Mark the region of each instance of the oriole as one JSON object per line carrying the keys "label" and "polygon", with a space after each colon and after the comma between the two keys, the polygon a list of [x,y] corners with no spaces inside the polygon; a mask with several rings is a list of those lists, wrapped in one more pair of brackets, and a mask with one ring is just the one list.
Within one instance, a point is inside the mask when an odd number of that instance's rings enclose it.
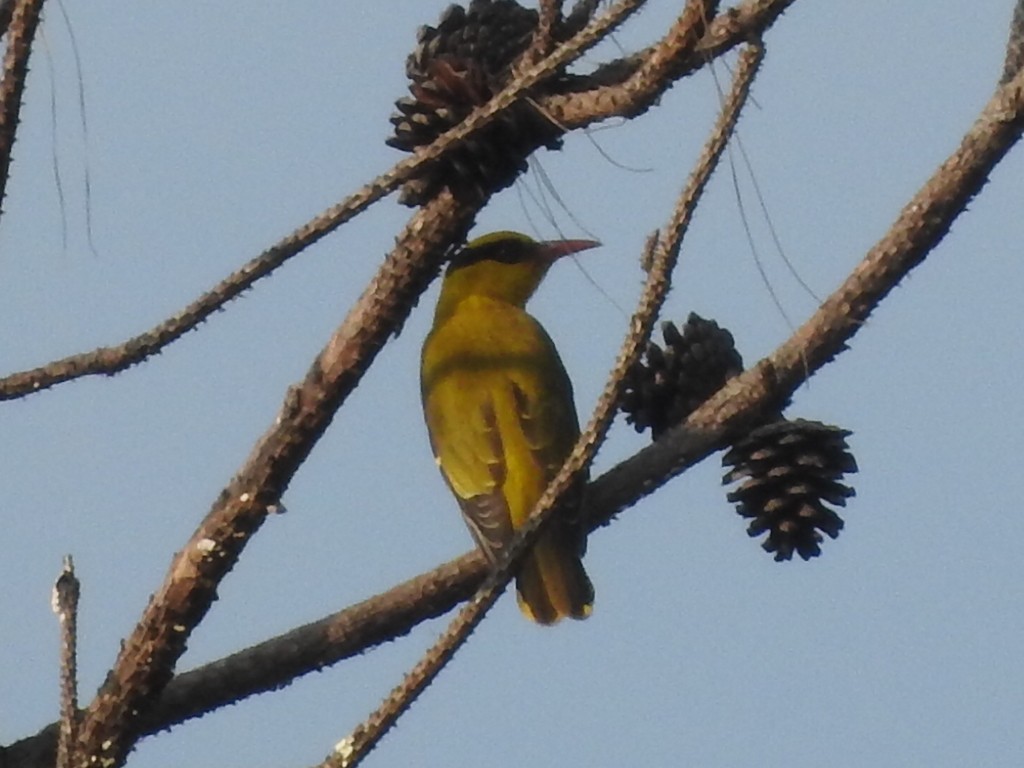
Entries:
{"label": "oriole", "polygon": [[[424,342],[421,363],[421,395],[432,448],[442,474],[455,495],[477,545],[493,563],[526,518],[580,435],[571,383],[547,331],[523,308],[557,258],[599,245],[589,240],[538,242],[515,232],[498,232],[473,240],[454,256],[445,274],[431,331]],[[569,507],[563,508],[523,560],[516,577],[519,606],[528,617],[541,624],[552,624],[563,617],[586,618],[591,611],[595,591],[580,561],[585,549],[585,532]]]}

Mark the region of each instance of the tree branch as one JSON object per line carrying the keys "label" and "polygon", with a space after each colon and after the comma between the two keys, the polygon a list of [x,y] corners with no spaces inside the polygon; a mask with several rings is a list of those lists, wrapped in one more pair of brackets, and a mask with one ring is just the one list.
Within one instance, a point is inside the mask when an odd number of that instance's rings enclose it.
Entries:
{"label": "tree branch", "polygon": [[15,373],[0,379],[0,401],[22,397],[83,376],[117,373],[143,361],[196,327],[209,316],[293,257],[378,201],[473,134],[477,133],[530,89],[580,56],[633,14],[647,0],[622,0],[546,58],[523,71],[501,92],[476,110],[461,123],[369,183],[345,200],[322,213],[237,270],[178,313],[149,330],[120,344],[70,356],[31,370]]}
{"label": "tree branch", "polygon": [[[646,112],[678,80],[695,72],[744,41],[759,39],[795,0],[748,0],[711,19],[718,2],[706,2],[701,9],[687,6],[668,33],[657,43],[638,53],[599,68],[586,79],[597,87],[575,89],[572,93],[547,96],[540,100],[542,108],[559,125],[569,128],[578,128],[612,116],[633,117]],[[699,39],[693,39],[693,32],[699,32]]]}
{"label": "tree branch", "polygon": [[3,64],[3,77],[0,83],[0,203],[4,197],[8,179],[13,149],[20,117],[20,111],[33,41],[42,10],[43,0],[17,0],[13,3],[6,3],[0,7],[0,20],[7,34],[7,44]]}
{"label": "tree branch", "polygon": [[59,724],[57,750],[55,764],[57,768],[71,768],[75,759],[74,752],[77,742],[79,712],[77,695],[78,687],[77,654],[78,624],[78,609],[80,594],[80,583],[75,573],[71,555],[65,555],[62,571],[53,588],[52,607],[58,619],[61,638],[61,656],[60,660],[61,682],[61,693],[60,702],[61,718]]}

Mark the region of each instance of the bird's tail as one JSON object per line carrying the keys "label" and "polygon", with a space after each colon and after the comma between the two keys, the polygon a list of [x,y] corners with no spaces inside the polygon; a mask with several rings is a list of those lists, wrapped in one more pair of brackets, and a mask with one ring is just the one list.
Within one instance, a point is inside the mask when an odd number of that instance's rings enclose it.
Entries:
{"label": "bird's tail", "polygon": [[546,625],[555,623],[564,617],[583,619],[591,615],[594,597],[594,590],[575,547],[567,546],[549,534],[542,537],[524,559],[517,577],[517,597],[520,608],[527,617],[538,623]]}

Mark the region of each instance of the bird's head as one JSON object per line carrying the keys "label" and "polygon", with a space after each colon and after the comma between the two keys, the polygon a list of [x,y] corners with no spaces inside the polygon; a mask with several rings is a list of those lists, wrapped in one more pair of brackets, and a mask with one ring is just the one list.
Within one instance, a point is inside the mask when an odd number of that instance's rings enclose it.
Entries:
{"label": "bird's head", "polygon": [[441,304],[455,303],[471,295],[487,296],[522,307],[536,290],[550,267],[558,258],[601,245],[593,240],[572,240],[536,241],[523,234],[507,231],[501,231],[482,236],[468,243],[453,257],[446,272],[442,288]]}

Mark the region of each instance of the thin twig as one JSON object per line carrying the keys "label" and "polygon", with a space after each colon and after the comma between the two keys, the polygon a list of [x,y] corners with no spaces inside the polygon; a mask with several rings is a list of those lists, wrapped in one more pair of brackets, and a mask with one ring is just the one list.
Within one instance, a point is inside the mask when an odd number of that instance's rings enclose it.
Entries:
{"label": "thin twig", "polygon": [[80,583],[75,574],[71,555],[65,555],[62,571],[55,583],[52,598],[52,607],[60,625],[61,647],[60,666],[61,688],[60,707],[61,715],[55,764],[57,768],[70,768],[75,762],[75,752],[77,745],[79,714],[77,692],[78,688],[77,667],[77,617],[80,592]]}
{"label": "thin twig", "polygon": [[[581,85],[568,94],[551,95],[540,100],[545,112],[553,117],[557,125],[575,129],[612,116],[634,117],[643,113],[655,104],[662,94],[681,77],[705,66],[712,57],[706,57],[694,66],[689,65],[694,59],[693,53],[706,34],[718,4],[717,0],[688,0],[681,13],[660,41],[639,54],[629,57],[629,63],[615,62],[598,69],[588,80],[596,86],[585,90]],[[611,82],[603,85],[610,76]]]}

